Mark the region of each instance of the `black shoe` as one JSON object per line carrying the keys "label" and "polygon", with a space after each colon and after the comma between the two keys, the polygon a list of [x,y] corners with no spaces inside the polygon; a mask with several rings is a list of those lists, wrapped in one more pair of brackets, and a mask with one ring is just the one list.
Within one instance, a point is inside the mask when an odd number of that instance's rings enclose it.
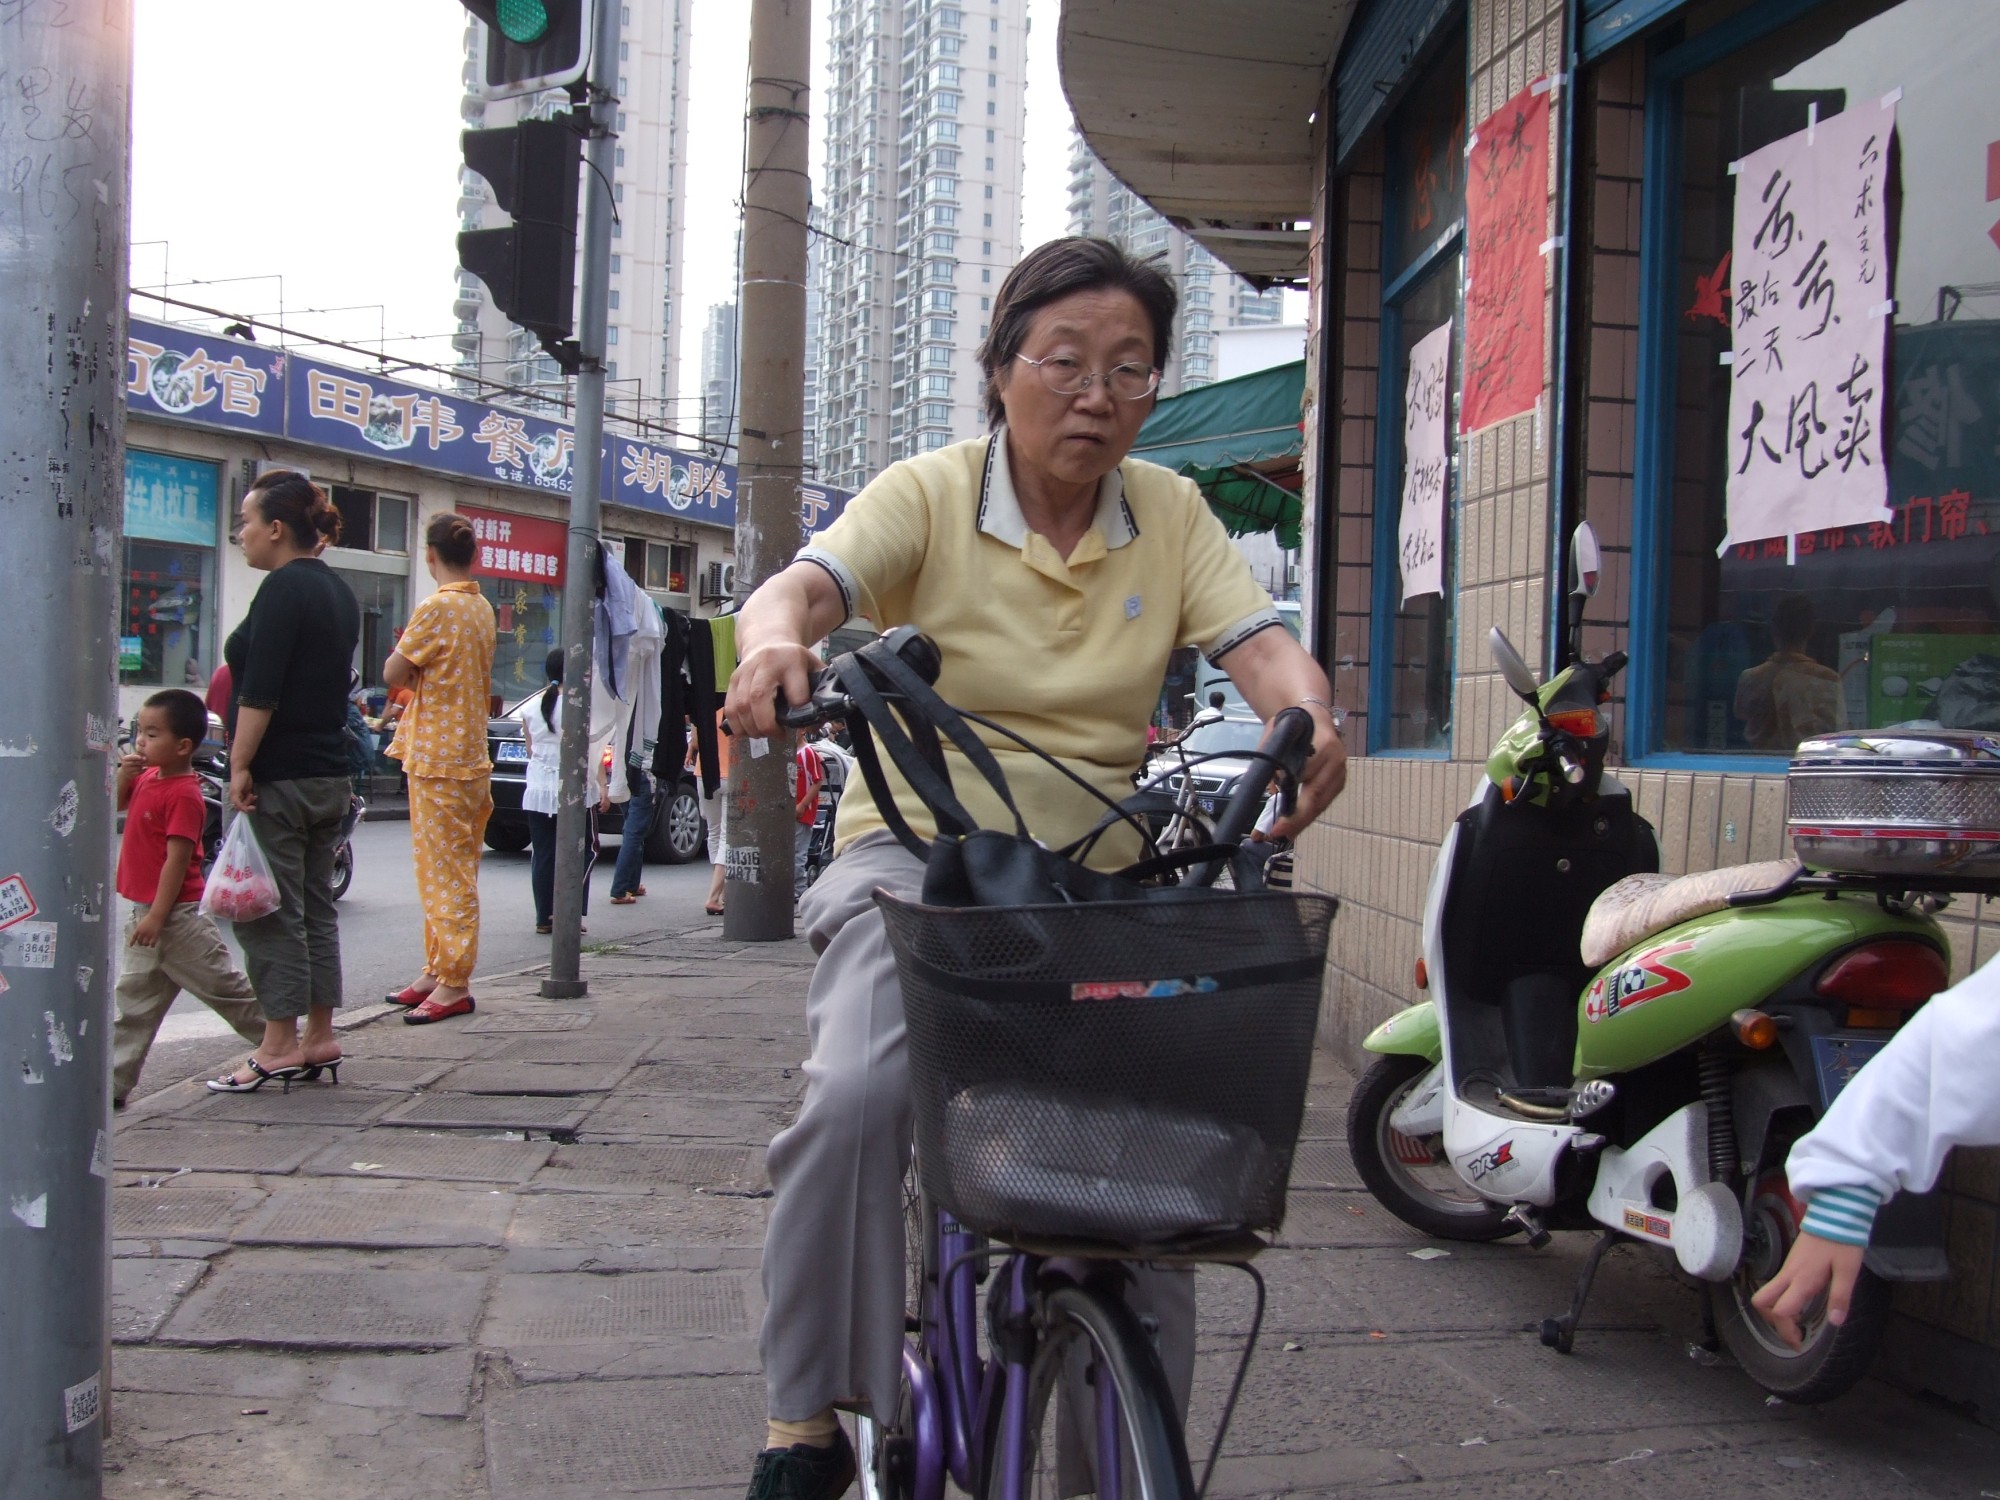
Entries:
{"label": "black shoe", "polygon": [[832,1444],[824,1448],[799,1443],[787,1449],[770,1448],[758,1453],[746,1500],[837,1500],[853,1483],[857,1475],[856,1457],[844,1431],[838,1431]]}

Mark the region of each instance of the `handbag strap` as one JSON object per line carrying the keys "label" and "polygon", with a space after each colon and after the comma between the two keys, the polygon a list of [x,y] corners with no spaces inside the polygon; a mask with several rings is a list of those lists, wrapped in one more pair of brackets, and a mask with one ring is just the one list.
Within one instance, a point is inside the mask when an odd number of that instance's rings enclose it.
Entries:
{"label": "handbag strap", "polygon": [[871,664],[858,653],[848,653],[832,665],[839,684],[860,711],[860,721],[850,720],[856,750],[869,790],[890,829],[904,846],[921,858],[928,858],[930,846],[911,829],[899,810],[884,775],[872,740],[877,736],[909,786],[935,817],[941,833],[963,836],[978,825],[959,800],[942,766],[932,764],[923,754],[872,679]]}
{"label": "handbag strap", "polygon": [[1008,786],[1006,778],[990,748],[974,734],[958,711],[950,706],[925,680],[887,646],[882,637],[862,647],[857,654],[872,671],[877,671],[901,693],[906,704],[914,710],[919,720],[939,730],[982,776],[1012,816],[1017,834],[1024,839],[1032,837]]}

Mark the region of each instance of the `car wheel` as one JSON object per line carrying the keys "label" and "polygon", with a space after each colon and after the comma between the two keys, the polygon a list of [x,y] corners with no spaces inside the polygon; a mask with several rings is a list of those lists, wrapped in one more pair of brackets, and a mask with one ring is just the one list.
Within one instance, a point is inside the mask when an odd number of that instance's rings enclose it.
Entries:
{"label": "car wheel", "polygon": [[699,797],[690,783],[676,783],[672,793],[656,805],[654,821],[648,832],[646,843],[646,858],[653,863],[678,864],[691,862],[706,853],[706,831]]}
{"label": "car wheel", "polygon": [[501,853],[518,853],[526,849],[532,841],[527,827],[511,823],[502,823],[489,821],[483,836],[486,846]]}

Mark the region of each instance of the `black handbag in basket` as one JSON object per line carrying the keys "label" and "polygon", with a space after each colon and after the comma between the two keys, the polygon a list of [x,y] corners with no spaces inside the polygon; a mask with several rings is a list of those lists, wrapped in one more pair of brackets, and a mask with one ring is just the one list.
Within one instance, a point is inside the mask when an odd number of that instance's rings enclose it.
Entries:
{"label": "black handbag in basket", "polygon": [[[1113,873],[1090,868],[1080,860],[1103,831],[1118,821],[1131,822],[1152,845],[1150,835],[1132,807],[1115,804],[1090,834],[1061,850],[1048,848],[1031,835],[994,756],[964,720],[896,650],[896,634],[876,639],[831,663],[831,673],[861,713],[849,719],[855,754],[869,790],[895,838],[927,865],[922,897],[926,905],[953,907],[1015,907],[1117,901],[1214,897],[1215,891],[1202,885],[1149,885],[1142,882],[1177,869],[1234,856],[1233,849],[1210,845],[1151,857]],[[980,828],[955,793],[938,738],[940,731],[988,783],[1014,820],[1014,831]],[[916,834],[898,810],[876,753],[875,738],[937,822],[937,836],[928,842]],[[1238,891],[1262,888],[1262,866],[1248,858],[1232,861]],[[887,694],[901,700],[901,719]]]}

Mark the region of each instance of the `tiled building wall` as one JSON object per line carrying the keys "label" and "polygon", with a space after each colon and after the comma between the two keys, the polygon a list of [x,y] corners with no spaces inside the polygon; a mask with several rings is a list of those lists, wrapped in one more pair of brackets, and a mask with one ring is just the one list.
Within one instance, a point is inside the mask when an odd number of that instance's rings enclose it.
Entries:
{"label": "tiled building wall", "polygon": [[[1588,78],[1580,119],[1578,182],[1590,237],[1581,314],[1587,331],[1587,411],[1582,454],[1586,512],[1605,550],[1605,585],[1586,613],[1586,650],[1593,656],[1628,645],[1639,309],[1640,193],[1644,83],[1643,55],[1632,47],[1607,58]],[[1996,1215],[2000,1215],[2000,1151],[1960,1151],[1947,1171],[1948,1227],[1954,1278],[1945,1284],[1899,1288],[1896,1307],[1912,1321],[1893,1332],[1883,1372],[1992,1411],[2000,1408],[2000,1363],[1990,1351],[2000,1345],[2000,1265],[1996,1265]],[[1683,873],[1787,856],[1784,777],[1625,771],[1620,775],[1633,789],[1637,806],[1659,832],[1663,870]],[[1962,897],[1943,920],[1952,943],[1954,979],[2000,952],[2000,907]]]}

